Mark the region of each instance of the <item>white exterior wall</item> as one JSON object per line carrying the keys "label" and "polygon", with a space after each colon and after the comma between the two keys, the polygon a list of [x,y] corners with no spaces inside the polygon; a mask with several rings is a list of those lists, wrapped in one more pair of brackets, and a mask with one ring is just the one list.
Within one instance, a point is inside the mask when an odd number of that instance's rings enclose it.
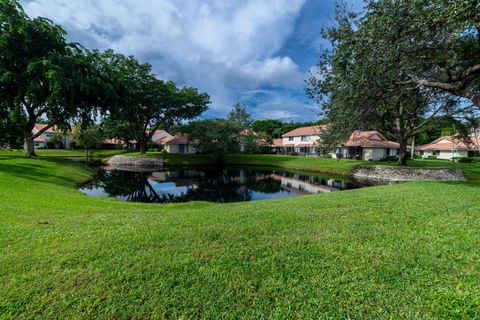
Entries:
{"label": "white exterior wall", "polygon": [[[427,158],[431,156],[435,156],[439,159],[450,160],[455,157],[468,157],[468,151],[464,150],[453,151],[451,150],[441,150],[439,154],[435,155],[433,150],[427,150],[425,151],[424,151],[422,156],[423,158]],[[415,152],[417,155],[421,155],[419,151]]]}
{"label": "white exterior wall", "polygon": [[[364,151],[364,160],[372,160],[374,161],[384,159],[386,156],[386,149],[384,148],[365,148],[363,149]],[[368,157],[366,156],[365,155],[368,154]]]}
{"label": "white exterior wall", "polygon": [[[368,161],[376,161],[384,159],[388,156],[394,156],[398,155],[398,150],[396,149],[390,148],[390,149],[389,153],[387,156],[387,149],[389,149],[389,148],[362,148],[362,156],[361,160]],[[348,152],[348,147],[342,147],[344,148],[340,148],[343,155],[346,155]],[[331,153],[332,158],[336,158],[336,154],[337,148],[334,153]]]}
{"label": "white exterior wall", "polygon": [[[34,141],[34,144],[35,148],[40,148],[38,149],[47,148],[47,143],[51,137],[55,135],[57,133],[55,132],[44,132],[39,136],[47,141],[43,142],[44,141]],[[71,149],[72,139],[67,135],[63,135],[63,148],[67,149]],[[34,127],[32,131],[32,134],[36,134],[39,130],[38,129]],[[24,144],[24,148],[26,149],[26,144]]]}
{"label": "white exterior wall", "polygon": [[305,135],[306,139],[305,141],[302,141],[302,136],[295,136],[293,137],[293,141],[289,141],[290,137],[283,137],[283,145],[286,146],[296,146],[300,144],[310,144],[312,145],[320,140],[320,135]]}
{"label": "white exterior wall", "polygon": [[[177,144],[165,144],[164,146],[166,151],[169,153],[179,153],[179,145]],[[185,146],[185,154],[192,154],[196,152],[197,150],[195,145],[187,144]]]}

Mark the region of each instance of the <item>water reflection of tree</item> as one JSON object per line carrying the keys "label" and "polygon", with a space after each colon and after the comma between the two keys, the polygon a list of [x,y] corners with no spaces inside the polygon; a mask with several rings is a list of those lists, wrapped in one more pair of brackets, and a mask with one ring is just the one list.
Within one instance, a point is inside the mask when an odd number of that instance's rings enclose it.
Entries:
{"label": "water reflection of tree", "polygon": [[113,197],[122,197],[129,201],[148,202],[165,202],[164,200],[165,196],[157,193],[148,180],[149,173],[141,172],[131,172],[114,170],[112,171],[100,171],[96,179],[94,187],[102,187],[106,193]]}
{"label": "water reflection of tree", "polygon": [[211,171],[206,171],[204,176],[199,179],[199,183],[197,188],[192,188],[187,191],[184,197],[184,201],[210,201],[222,203],[231,202],[251,201],[251,191],[246,188],[243,188],[239,182],[239,175],[232,175],[232,173],[225,170],[213,170]]}
{"label": "water reflection of tree", "polygon": [[273,179],[270,173],[253,171],[245,170],[246,181],[245,182],[247,188],[254,191],[270,194],[275,193],[282,191],[281,182],[277,180]]}
{"label": "water reflection of tree", "polygon": [[110,196],[124,199],[130,201],[163,203],[168,202],[205,201],[222,203],[248,201],[252,200],[253,192],[257,192],[273,194],[282,191],[281,180],[274,178],[270,171],[246,170],[232,169],[224,170],[206,170],[201,174],[197,171],[187,170],[179,171],[165,182],[178,183],[182,180],[184,186],[186,177],[188,188],[182,194],[163,192],[155,187],[151,179],[152,174],[144,172],[110,171],[100,171],[90,187],[101,189]]}

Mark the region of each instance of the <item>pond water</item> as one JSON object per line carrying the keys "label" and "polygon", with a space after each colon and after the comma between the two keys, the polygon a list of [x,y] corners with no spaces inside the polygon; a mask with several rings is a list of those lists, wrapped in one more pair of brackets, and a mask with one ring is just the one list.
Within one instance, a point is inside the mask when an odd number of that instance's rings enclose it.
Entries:
{"label": "pond water", "polygon": [[91,182],[83,186],[80,190],[90,196],[100,196],[113,197],[126,201],[166,203],[171,202],[206,201],[221,203],[272,199],[356,188],[360,187],[344,177],[339,176],[321,175],[314,173],[286,171],[282,170],[250,167],[246,168],[227,167],[222,169],[210,168],[187,168],[165,169],[161,171],[147,172],[138,172],[115,170],[109,167],[100,169]]}

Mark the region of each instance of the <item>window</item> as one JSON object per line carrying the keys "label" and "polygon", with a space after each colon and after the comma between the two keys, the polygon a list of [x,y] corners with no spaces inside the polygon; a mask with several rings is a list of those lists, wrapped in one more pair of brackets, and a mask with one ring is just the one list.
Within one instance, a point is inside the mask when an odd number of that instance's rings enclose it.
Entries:
{"label": "window", "polygon": [[288,137],[289,142],[290,141],[293,141],[294,139],[294,137]]}
{"label": "window", "polygon": [[180,144],[178,145],[179,153],[185,153],[185,146],[184,144]]}
{"label": "window", "polygon": [[434,150],[433,153],[434,156],[436,156],[440,155],[440,150]]}
{"label": "window", "polygon": [[306,136],[301,136],[301,141],[308,141],[308,137]]}

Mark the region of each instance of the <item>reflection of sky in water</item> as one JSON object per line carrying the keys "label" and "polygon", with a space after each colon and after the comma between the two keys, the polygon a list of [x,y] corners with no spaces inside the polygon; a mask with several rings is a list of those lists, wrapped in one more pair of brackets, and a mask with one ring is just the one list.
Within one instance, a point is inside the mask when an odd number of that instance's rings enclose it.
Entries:
{"label": "reflection of sky in water", "polygon": [[252,191],[249,189],[251,193],[252,199],[253,200],[261,200],[276,199],[281,198],[294,196],[298,195],[298,194],[291,192],[287,190],[282,190],[278,192],[274,193],[267,193],[255,191]]}
{"label": "reflection of sky in water", "polygon": [[148,179],[148,180],[155,191],[160,195],[164,195],[181,196],[185,194],[190,188],[191,190],[191,186],[187,187],[188,186],[178,186],[173,182],[160,182],[150,179]]}

